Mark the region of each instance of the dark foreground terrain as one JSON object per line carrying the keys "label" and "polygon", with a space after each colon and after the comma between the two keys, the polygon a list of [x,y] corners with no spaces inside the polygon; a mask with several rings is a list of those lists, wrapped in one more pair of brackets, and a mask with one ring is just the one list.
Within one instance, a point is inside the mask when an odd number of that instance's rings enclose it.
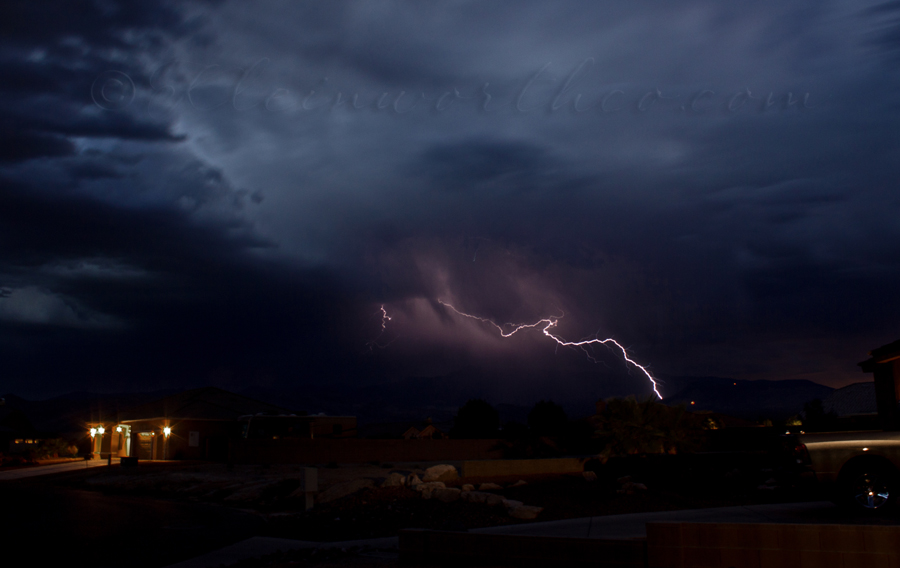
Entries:
{"label": "dark foreground terrain", "polygon": [[[507,524],[604,515],[822,499],[810,486],[798,485],[778,471],[715,459],[715,464],[661,457],[648,459],[637,458],[587,466],[596,476],[578,474],[532,477],[522,484],[515,478],[455,480],[446,485],[459,487],[464,483],[494,481],[501,487],[490,492],[543,509],[533,521],[512,518],[504,506],[423,498],[421,493],[407,487],[381,487],[391,472],[417,471],[428,464],[395,464],[319,468],[319,500],[311,511],[305,511],[302,496],[298,495],[300,468],[292,466],[233,466],[218,464],[143,464],[136,468],[105,467],[0,483],[5,521],[5,539],[43,565],[165,567],[256,535],[312,541],[343,541],[391,536],[405,528],[459,530]],[[291,551],[264,559],[243,562],[241,566],[389,566],[397,559],[379,557],[376,550]]]}

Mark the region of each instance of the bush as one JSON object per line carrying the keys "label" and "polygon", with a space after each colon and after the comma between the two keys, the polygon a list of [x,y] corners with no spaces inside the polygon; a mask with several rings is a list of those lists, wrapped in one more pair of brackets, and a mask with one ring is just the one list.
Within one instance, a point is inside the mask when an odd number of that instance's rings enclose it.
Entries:
{"label": "bush", "polygon": [[[47,459],[57,457],[63,457],[71,455],[71,451],[70,444],[64,440],[59,438],[44,440],[33,449],[33,454],[34,459]],[[76,452],[77,455],[77,447]]]}
{"label": "bush", "polygon": [[532,409],[529,413],[527,418],[528,426],[536,436],[559,436],[564,434],[568,423],[568,417],[564,409],[559,405],[549,400],[540,400]]}
{"label": "bush", "polygon": [[685,409],[684,405],[670,407],[652,398],[639,403],[633,396],[623,399],[610,399],[593,419],[596,428],[595,435],[601,442],[603,448],[600,453],[604,458],[623,455],[675,453],[694,450],[699,447],[703,426],[700,419]]}
{"label": "bush", "polygon": [[499,430],[499,413],[487,402],[481,399],[471,399],[459,408],[453,427],[450,432],[450,437],[457,439],[480,439],[497,437]]}

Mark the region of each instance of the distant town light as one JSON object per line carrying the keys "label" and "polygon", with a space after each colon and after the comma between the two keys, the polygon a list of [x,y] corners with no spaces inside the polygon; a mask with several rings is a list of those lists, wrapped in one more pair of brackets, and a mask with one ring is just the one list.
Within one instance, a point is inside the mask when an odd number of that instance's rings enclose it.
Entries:
{"label": "distant town light", "polygon": [[692,400],[690,404],[692,405],[695,405],[695,402],[693,401]]}

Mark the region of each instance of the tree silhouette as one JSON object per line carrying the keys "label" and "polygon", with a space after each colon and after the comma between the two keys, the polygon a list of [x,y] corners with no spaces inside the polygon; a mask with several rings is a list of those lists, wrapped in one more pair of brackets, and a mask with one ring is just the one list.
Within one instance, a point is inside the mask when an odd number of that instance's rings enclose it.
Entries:
{"label": "tree silhouette", "polygon": [[470,399],[458,410],[450,436],[458,439],[493,438],[498,436],[499,424],[499,412],[483,399]]}
{"label": "tree silhouette", "polygon": [[836,413],[832,410],[826,413],[821,399],[814,399],[804,405],[804,413],[803,426],[805,430],[819,432],[837,429],[838,418]]}
{"label": "tree silhouette", "polygon": [[561,406],[549,400],[540,400],[532,409],[528,414],[527,423],[529,427],[535,435],[542,436],[561,436],[565,431],[568,421],[568,416]]}

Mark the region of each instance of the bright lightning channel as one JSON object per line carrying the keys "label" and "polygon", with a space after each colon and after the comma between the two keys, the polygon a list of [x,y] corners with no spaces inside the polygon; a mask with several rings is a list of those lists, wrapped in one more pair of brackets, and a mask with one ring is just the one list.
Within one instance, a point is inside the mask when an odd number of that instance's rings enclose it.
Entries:
{"label": "bright lightning channel", "polygon": [[379,345],[377,342],[386,331],[387,322],[393,319],[388,315],[384,305],[381,305],[380,310],[382,315],[381,330],[379,334],[373,339],[368,342],[367,343],[371,352],[376,346],[381,350],[397,339],[396,337],[385,345]]}
{"label": "bright lightning channel", "polygon": [[[653,391],[660,400],[664,399],[659,391],[657,382],[648,370],[643,366],[631,359],[624,347],[612,338],[601,340],[597,338],[579,341],[566,341],[548,331],[558,325],[559,317],[543,318],[532,324],[506,324],[502,326],[489,319],[480,317],[462,312],[439,298],[437,301],[442,305],[465,317],[487,323],[498,329],[502,337],[507,338],[522,330],[536,328],[543,326],[541,330],[544,335],[552,339],[559,345],[569,347],[578,347],[583,348],[588,345],[595,344],[613,344],[620,350],[625,361],[642,371],[652,384]],[[513,328],[506,332],[505,328]]]}
{"label": "bright lightning channel", "polygon": [[386,331],[386,327],[387,321],[391,321],[391,318],[387,313],[384,307],[384,305],[383,304],[380,308],[380,309],[382,313],[382,332]]}

